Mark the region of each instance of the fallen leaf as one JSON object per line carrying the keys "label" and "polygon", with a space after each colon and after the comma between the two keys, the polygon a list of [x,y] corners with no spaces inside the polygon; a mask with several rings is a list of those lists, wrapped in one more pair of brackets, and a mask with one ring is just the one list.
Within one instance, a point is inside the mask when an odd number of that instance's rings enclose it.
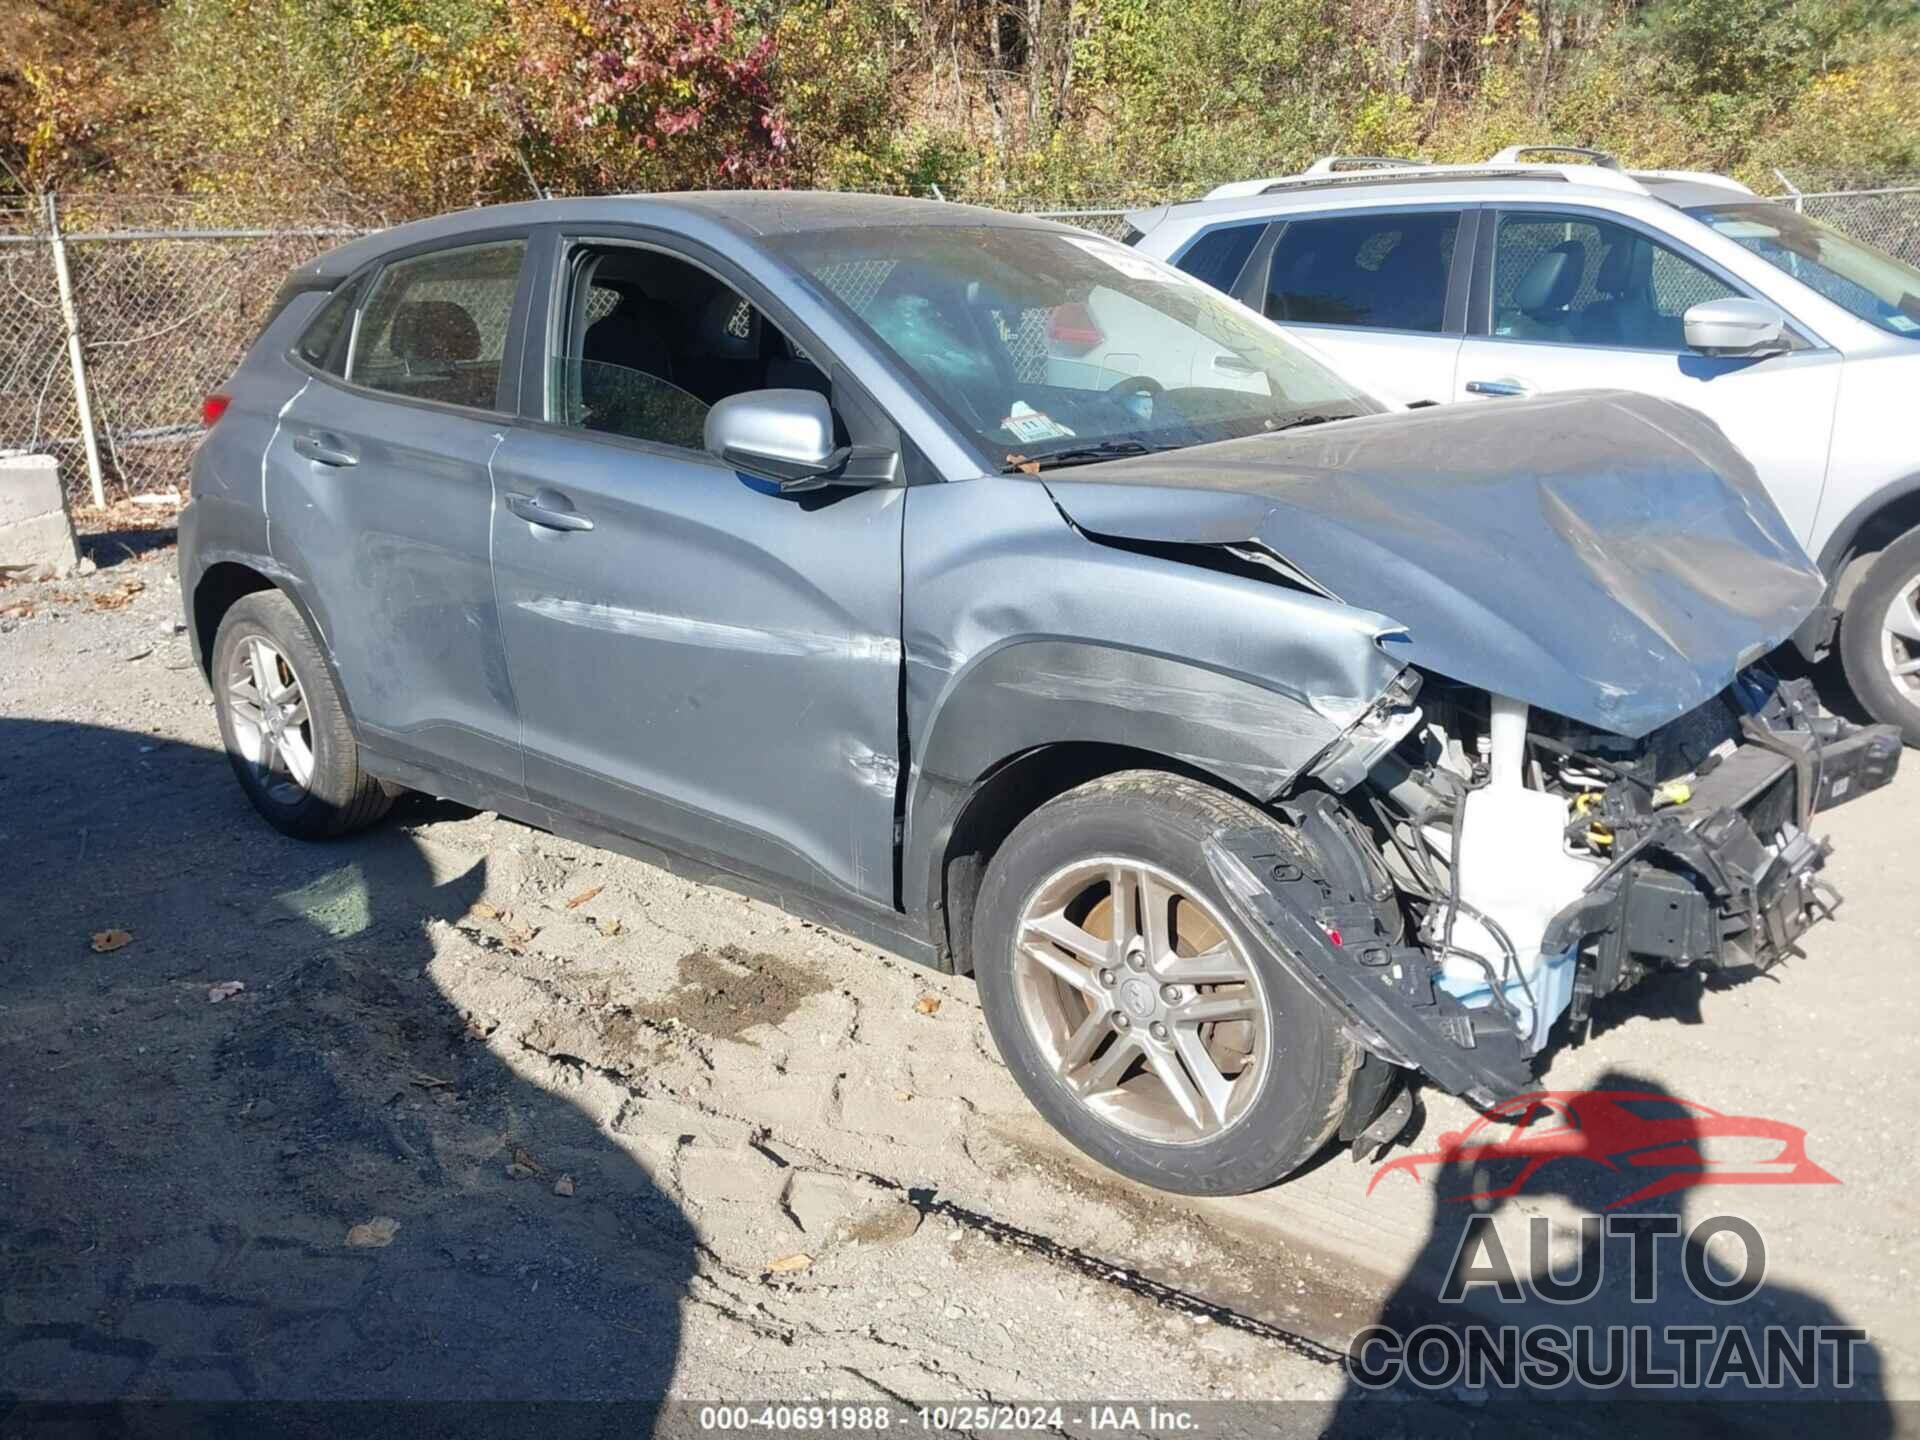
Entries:
{"label": "fallen leaf", "polygon": [[544,1173],[542,1168],[530,1153],[523,1148],[515,1148],[512,1153],[512,1161],[514,1165],[524,1167],[530,1174],[539,1174]]}
{"label": "fallen leaf", "polygon": [[503,928],[502,937],[509,948],[517,953],[522,952],[532,941],[539,932],[534,926]]}
{"label": "fallen leaf", "polygon": [[896,1091],[895,1097],[898,1102],[909,1102],[914,1098],[912,1092],[905,1090]]}
{"label": "fallen leaf", "polygon": [[95,594],[92,598],[92,605],[99,610],[109,610],[122,608],[129,604],[136,595],[145,589],[144,582],[137,580],[127,580],[117,592]]}
{"label": "fallen leaf", "polygon": [[571,1198],[575,1193],[575,1183],[571,1175],[563,1175],[556,1180],[552,1192],[557,1196]]}
{"label": "fallen leaf", "polygon": [[467,913],[472,917],[485,920],[499,917],[502,913],[498,908],[483,900],[476,900],[470,907]]}
{"label": "fallen leaf", "polygon": [[620,920],[610,917],[601,921],[598,928],[603,935],[612,938],[624,933],[624,927]]}
{"label": "fallen leaf", "polygon": [[804,1252],[796,1252],[773,1259],[766,1268],[771,1273],[789,1273],[808,1269],[813,1263],[813,1258]]}
{"label": "fallen leaf", "polygon": [[346,1234],[346,1246],[357,1248],[384,1248],[390,1245],[400,1226],[396,1218],[377,1216],[365,1222],[352,1226]]}
{"label": "fallen leaf", "polygon": [[920,998],[916,1003],[914,1008],[922,1015],[931,1016],[938,1012],[942,1002],[938,997],[927,995]]}
{"label": "fallen leaf", "polygon": [[244,991],[246,987],[244,981],[234,980],[213,985],[208,988],[208,999],[210,1003],[219,1003],[232,998]]}
{"label": "fallen leaf", "polygon": [[135,937],[129,931],[117,928],[110,928],[94,933],[91,938],[91,949],[97,953],[111,953],[131,943]]}
{"label": "fallen leaf", "polygon": [[596,885],[566,900],[565,905],[567,909],[576,909],[587,903],[599,895],[604,889],[604,885]]}

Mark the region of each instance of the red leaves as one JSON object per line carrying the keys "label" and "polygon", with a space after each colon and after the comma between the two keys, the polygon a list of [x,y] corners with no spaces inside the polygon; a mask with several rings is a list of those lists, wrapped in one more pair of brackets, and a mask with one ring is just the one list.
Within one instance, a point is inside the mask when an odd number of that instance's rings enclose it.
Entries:
{"label": "red leaves", "polygon": [[527,111],[553,139],[553,149],[579,164],[584,189],[668,188],[706,184],[773,186],[787,178],[792,161],[787,123],[780,106],[776,43],[771,35],[745,40],[740,14],[728,0],[515,0],[516,27],[523,39],[519,81],[527,92]]}

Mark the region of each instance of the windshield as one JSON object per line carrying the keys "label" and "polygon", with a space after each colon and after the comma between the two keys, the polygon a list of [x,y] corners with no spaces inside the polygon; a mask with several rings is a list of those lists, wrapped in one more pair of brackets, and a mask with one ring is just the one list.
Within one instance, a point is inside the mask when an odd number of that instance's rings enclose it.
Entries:
{"label": "windshield", "polygon": [[1697,208],[1689,213],[1861,319],[1907,339],[1920,337],[1920,270],[1782,205],[1759,202]]}
{"label": "windshield", "polygon": [[846,306],[921,383],[928,398],[1007,469],[1054,466],[1207,442],[1374,412],[1380,408],[1260,318],[1191,278],[1102,238],[1003,226],[916,226],[801,233],[775,242],[775,248]]}

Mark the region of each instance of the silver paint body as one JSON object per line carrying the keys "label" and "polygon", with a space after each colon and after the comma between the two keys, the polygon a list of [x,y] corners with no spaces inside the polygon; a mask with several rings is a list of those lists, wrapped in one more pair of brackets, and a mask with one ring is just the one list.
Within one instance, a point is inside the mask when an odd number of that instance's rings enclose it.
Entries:
{"label": "silver paint body", "polygon": [[[199,451],[179,551],[188,606],[240,566],[290,594],[330,659],[373,774],[715,874],[928,960],[944,958],[943,872],[948,838],[985,779],[1047,746],[1109,746],[1170,762],[1267,801],[1337,752],[1409,663],[1633,735],[1693,708],[1800,621],[1818,597],[1819,580],[1736,451],[1684,410],[1631,396],[1570,397],[1460,414],[1402,413],[1032,476],[999,473],[844,309],[759,242],[798,227],[1043,224],[963,207],[852,196],[746,194],[547,202],[464,212],[354,242],[295,273],[289,298],[227,388],[233,404]],[[557,250],[568,236],[631,240],[672,250],[728,280],[821,364],[857,446],[884,443],[903,456],[897,483],[786,494],[707,455],[549,424],[542,383]],[[392,398],[316,373],[289,353],[333,286],[390,256],[505,235],[529,240],[496,414]],[[563,530],[526,520],[528,502],[585,523]]]}

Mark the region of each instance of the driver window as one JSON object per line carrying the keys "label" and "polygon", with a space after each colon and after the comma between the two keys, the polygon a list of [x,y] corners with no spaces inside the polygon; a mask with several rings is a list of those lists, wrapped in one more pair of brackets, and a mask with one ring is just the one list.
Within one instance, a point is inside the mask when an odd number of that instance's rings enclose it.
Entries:
{"label": "driver window", "polygon": [[806,388],[829,394],[828,377],[739,293],[705,271],[661,252],[630,246],[582,246],[571,255],[564,334],[549,364],[550,419],[566,426],[702,451],[706,413],[722,398],[764,388]]}

